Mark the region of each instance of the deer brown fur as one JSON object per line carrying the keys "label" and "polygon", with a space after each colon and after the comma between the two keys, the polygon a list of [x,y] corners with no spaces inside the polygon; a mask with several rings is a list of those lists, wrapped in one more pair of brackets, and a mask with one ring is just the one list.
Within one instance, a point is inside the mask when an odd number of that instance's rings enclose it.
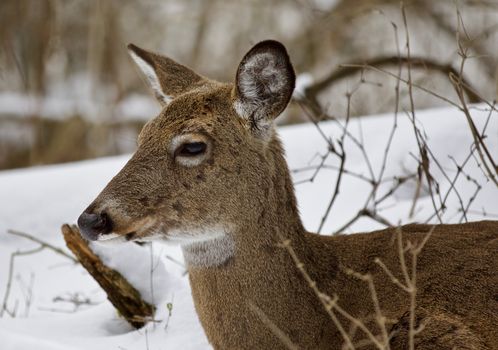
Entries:
{"label": "deer brown fur", "polygon": [[[381,332],[372,316],[374,312],[372,297],[366,284],[348,273],[348,269],[372,275],[383,314],[387,317],[392,349],[408,349],[409,315],[408,294],[398,288],[374,260],[379,257],[395,276],[401,276],[395,229],[358,234],[329,237],[306,232],[300,220],[292,183],[281,144],[274,130],[273,121],[287,105],[293,91],[295,76],[285,48],[278,42],[266,41],[256,45],[241,61],[234,84],[219,83],[200,76],[168,58],[129,45],[132,56],[142,69],[163,106],[162,112],[142,129],[136,153],[78,220],[83,235],[91,239],[136,240],[159,239],[181,244],[188,267],[195,307],[210,343],[217,349],[285,349],[282,342],[248,305],[253,303],[298,347],[304,349],[341,349],[344,340],[312,289],[305,281],[288,251],[279,246],[283,239],[288,240],[310,276],[324,293],[337,296],[339,306],[361,321],[377,336]],[[417,277],[416,324],[425,326],[414,338],[417,349],[498,349],[498,222],[476,222],[457,225],[408,225],[401,228],[404,241],[417,244],[433,229],[418,259]],[[367,337],[358,329],[352,338],[355,343]],[[349,332],[351,324],[343,316],[338,319]]]}

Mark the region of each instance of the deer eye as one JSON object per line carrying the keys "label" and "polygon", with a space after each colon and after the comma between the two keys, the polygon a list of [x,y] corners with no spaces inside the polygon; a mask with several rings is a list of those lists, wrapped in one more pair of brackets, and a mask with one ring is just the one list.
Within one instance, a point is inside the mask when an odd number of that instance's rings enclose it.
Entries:
{"label": "deer eye", "polygon": [[207,135],[192,133],[190,134],[183,134],[175,136],[170,142],[169,153],[177,164],[187,167],[192,167],[200,165],[203,162],[211,155],[212,149],[212,143]]}
{"label": "deer eye", "polygon": [[182,145],[178,148],[176,153],[177,156],[188,157],[196,156],[202,154],[206,151],[207,147],[206,143],[202,142],[192,142],[190,143],[186,143]]}

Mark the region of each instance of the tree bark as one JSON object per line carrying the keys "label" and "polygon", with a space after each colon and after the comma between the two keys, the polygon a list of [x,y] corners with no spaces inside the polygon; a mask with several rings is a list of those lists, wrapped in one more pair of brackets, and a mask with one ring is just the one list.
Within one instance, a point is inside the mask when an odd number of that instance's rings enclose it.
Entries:
{"label": "tree bark", "polygon": [[81,236],[77,227],[64,224],[61,229],[67,246],[77,258],[82,265],[93,277],[104,290],[106,292],[108,299],[122,316],[134,327],[138,329],[145,325],[146,322],[153,319],[155,308],[142,299],[139,292],[118,272],[106,266],[98,256],[92,251],[87,242]]}

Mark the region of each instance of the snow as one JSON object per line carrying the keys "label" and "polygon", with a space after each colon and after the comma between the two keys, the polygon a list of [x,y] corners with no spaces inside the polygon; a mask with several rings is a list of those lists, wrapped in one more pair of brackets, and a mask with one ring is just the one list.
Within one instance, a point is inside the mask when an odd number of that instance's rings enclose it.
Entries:
{"label": "snow", "polygon": [[301,99],[304,95],[305,97],[305,90],[314,83],[313,76],[309,73],[300,73],[296,78],[295,87],[293,93],[293,97],[299,99]]}
{"label": "snow", "polygon": [[[97,243],[91,244],[92,249],[101,259],[106,265],[114,269],[124,275],[131,284],[136,287],[145,301],[155,305],[160,305],[168,295],[174,294],[174,290],[171,290],[171,285],[180,285],[181,283],[178,278],[169,274],[165,266],[160,259],[155,258],[154,253],[154,245],[150,245],[149,249],[133,244],[124,245],[109,243],[104,245]],[[150,281],[148,284],[144,282],[144,276]],[[153,272],[151,276],[151,269]]]}
{"label": "snow", "polygon": [[[8,305],[9,311],[17,307],[16,318],[5,314],[0,320],[1,350],[54,349],[127,349],[210,349],[195,312],[180,248],[153,243],[152,247],[131,244],[94,246],[97,253],[110,265],[126,276],[147,300],[157,305],[156,321],[139,330],[134,330],[119,317],[98,286],[82,267],[46,249],[38,253],[17,257]],[[36,248],[36,243],[6,233],[9,228],[26,232],[59,247],[65,247],[59,227],[65,222],[74,223],[81,212],[128,159],[128,155],[69,164],[0,172],[0,298],[4,296],[11,252]],[[461,163],[468,156],[472,140],[464,115],[455,108],[417,111],[418,125],[425,134],[429,148],[436,156],[448,176],[452,179],[457,169],[449,156]],[[323,168],[312,182],[301,182],[313,175],[313,169],[293,174],[303,223],[310,230],[316,231],[334,189],[337,173],[335,169]],[[476,192],[477,187],[471,179],[482,185],[470,207],[468,220],[498,217],[498,188],[484,176],[476,158],[471,158],[465,168],[465,176],[460,176],[454,185],[466,205]],[[315,126],[309,124],[279,128],[291,170],[318,165],[328,145]],[[386,143],[394,121],[393,114],[352,119],[348,129],[357,139],[362,139],[375,175],[379,173]],[[332,232],[348,222],[363,206],[371,188],[369,184],[353,176],[345,175],[335,204],[322,232]],[[412,218],[409,214],[416,185],[415,181],[407,181],[382,205],[379,214],[393,223],[427,220],[433,211],[431,199],[423,190]],[[412,155],[418,155],[412,125],[404,112],[398,114],[398,125],[388,158],[385,177],[406,175],[416,169],[417,163]],[[367,176],[369,172],[364,154],[350,139],[346,138],[346,169]],[[461,218],[459,198],[451,191],[442,218],[444,222],[459,222]],[[498,149],[498,113],[493,113],[487,125],[486,144],[493,155]],[[489,113],[483,105],[472,107],[473,119],[480,131],[485,126]],[[335,142],[342,134],[341,128],[333,121],[320,124],[321,131]],[[353,232],[381,228],[380,224],[367,218],[358,221],[346,231]],[[431,164],[431,173],[444,196],[450,185],[444,174]],[[59,299],[75,298],[91,300],[91,304],[78,307]],[[378,198],[388,191],[392,183],[388,181],[380,186]],[[324,164],[338,166],[338,159],[329,156]],[[29,302],[30,289],[33,297]]]}

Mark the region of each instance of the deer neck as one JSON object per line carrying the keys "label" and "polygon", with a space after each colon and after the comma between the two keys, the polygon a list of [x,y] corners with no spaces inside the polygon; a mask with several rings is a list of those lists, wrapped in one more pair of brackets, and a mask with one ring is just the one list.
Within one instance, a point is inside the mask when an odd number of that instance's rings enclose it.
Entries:
{"label": "deer neck", "polygon": [[300,222],[291,223],[287,222],[278,224],[278,219],[271,216],[264,218],[268,213],[261,213],[262,220],[258,220],[258,225],[254,227],[250,225],[228,229],[223,229],[217,237],[205,241],[189,243],[182,245],[182,249],[185,261],[188,267],[196,269],[210,268],[223,266],[232,260],[239,260],[244,262],[256,259],[261,255],[261,248],[265,251],[279,249],[280,243],[286,239],[290,239],[294,245],[298,244],[302,242],[302,235],[304,231]]}
{"label": "deer neck", "polygon": [[[295,305],[297,300],[304,310],[317,310],[317,302],[308,285],[304,282],[289,253],[281,244],[284,239],[290,239],[292,246],[300,258],[310,267],[313,255],[298,213],[290,176],[287,172],[282,176],[275,176],[271,188],[260,189],[265,195],[260,198],[260,203],[254,206],[253,216],[225,234],[211,241],[182,247],[187,262],[192,293],[197,313],[210,342],[215,348],[228,349],[279,348],[278,339],[271,335],[266,327],[250,308],[251,304],[258,307],[287,334],[294,330],[288,328],[289,320],[296,317]],[[311,326],[318,328],[323,319],[318,316]],[[287,169],[283,162],[280,169]]]}
{"label": "deer neck", "polygon": [[267,257],[267,252],[280,250],[279,245],[286,239],[290,239],[297,246],[302,244],[304,229],[300,219],[291,178],[284,159],[277,152],[276,161],[277,167],[282,173],[271,177],[275,180],[263,189],[260,185],[258,189],[263,195],[259,199],[259,203],[253,206],[258,209],[242,213],[243,219],[236,225],[217,226],[218,234],[208,240],[184,244],[182,248],[186,263],[189,268],[198,269],[242,264],[246,264],[251,260],[255,260],[262,255]]}

